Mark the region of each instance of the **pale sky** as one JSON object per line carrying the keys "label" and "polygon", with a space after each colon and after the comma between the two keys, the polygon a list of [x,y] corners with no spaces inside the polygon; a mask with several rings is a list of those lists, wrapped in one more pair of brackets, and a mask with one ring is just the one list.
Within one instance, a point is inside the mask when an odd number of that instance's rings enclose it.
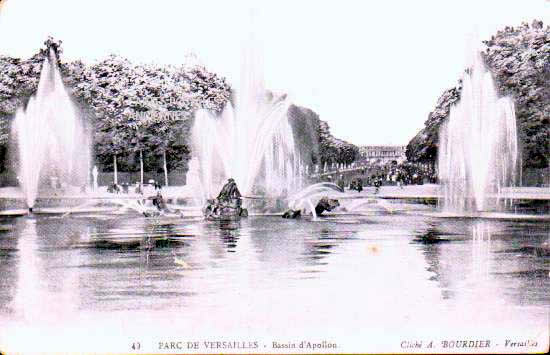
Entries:
{"label": "pale sky", "polygon": [[288,93],[295,104],[312,108],[329,124],[334,135],[356,144],[405,144],[420,130],[443,90],[455,85],[465,65],[468,35],[476,31],[481,39],[486,39],[505,25],[518,26],[523,21],[542,19],[546,25],[550,23],[550,4],[549,0],[363,1],[292,1],[182,0],[178,1],[68,0],[0,0],[4,4],[0,11],[0,54],[26,58],[35,53],[49,35],[63,41],[64,60],[83,59],[86,63],[100,60],[113,52],[138,62],[182,64],[189,53],[195,53],[207,68],[224,76],[236,87],[240,72],[241,44],[252,33],[262,43],[267,89]]}

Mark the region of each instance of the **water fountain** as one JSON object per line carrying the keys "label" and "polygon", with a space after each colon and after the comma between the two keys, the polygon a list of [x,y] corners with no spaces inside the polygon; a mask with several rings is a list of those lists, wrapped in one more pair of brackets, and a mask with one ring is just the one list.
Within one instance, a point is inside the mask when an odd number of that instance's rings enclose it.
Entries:
{"label": "water fountain", "polygon": [[288,121],[287,113],[290,103],[286,95],[276,95],[267,91],[264,85],[259,57],[253,46],[249,46],[243,56],[240,85],[232,101],[228,103],[221,114],[217,115],[205,110],[200,110],[196,113],[192,134],[192,142],[193,156],[199,164],[194,164],[194,169],[190,169],[188,176],[201,177],[188,180],[198,182],[200,186],[192,186],[192,190],[202,199],[215,197],[223,184],[230,177],[234,178],[243,195],[258,194],[276,197],[299,188],[300,174],[304,173],[300,166],[300,160],[294,141],[292,129]]}
{"label": "water fountain", "polygon": [[93,169],[92,170],[92,187],[94,191],[97,191],[99,186],[98,183],[98,171],[97,166],[94,165]]}
{"label": "water fountain", "polygon": [[16,151],[15,157],[18,174],[18,179],[25,196],[27,206],[31,212],[39,193],[39,187],[52,178],[64,185],[82,186],[87,180],[90,157],[89,140],[77,113],[78,112],[63,84],[54,51],[50,49],[49,54],[44,60],[37,90],[35,95],[31,97],[25,108],[20,108],[16,113],[12,128],[13,141],[12,146]]}
{"label": "water fountain", "polygon": [[503,209],[505,200],[501,189],[514,185],[518,170],[518,149],[515,110],[513,100],[508,97],[499,97],[491,74],[484,65],[480,53],[476,52],[471,65],[462,78],[461,100],[451,107],[449,117],[440,129],[439,164],[439,177],[443,191],[443,211],[465,214],[470,214],[485,211],[498,211]]}

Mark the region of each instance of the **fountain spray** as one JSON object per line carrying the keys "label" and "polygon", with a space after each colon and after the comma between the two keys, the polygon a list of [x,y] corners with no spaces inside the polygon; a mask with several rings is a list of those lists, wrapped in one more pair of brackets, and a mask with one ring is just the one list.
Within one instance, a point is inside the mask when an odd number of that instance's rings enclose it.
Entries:
{"label": "fountain spray", "polygon": [[27,206],[31,214],[37,197],[39,185],[50,177],[54,177],[67,184],[81,186],[87,179],[90,156],[89,141],[86,136],[78,111],[71,99],[63,83],[54,50],[50,48],[48,55],[43,62],[37,91],[30,99],[25,109],[21,108],[17,111],[12,128],[12,134],[16,137],[18,174],[20,185],[24,192]]}

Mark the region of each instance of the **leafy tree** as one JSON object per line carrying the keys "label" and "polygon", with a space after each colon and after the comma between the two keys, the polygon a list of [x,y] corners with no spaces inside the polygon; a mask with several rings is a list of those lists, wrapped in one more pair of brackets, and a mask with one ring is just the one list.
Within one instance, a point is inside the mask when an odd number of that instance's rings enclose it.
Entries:
{"label": "leafy tree", "polygon": [[[327,122],[320,120],[318,114],[307,108],[291,105],[288,112],[290,123],[293,129],[294,137],[302,158],[305,163],[310,164],[319,164],[323,167],[325,163],[330,164],[350,164],[359,156],[359,149],[354,145],[334,137],[330,132],[330,128]],[[304,157],[309,157],[309,159],[304,159]]]}
{"label": "leafy tree", "polygon": [[[231,89],[224,79],[200,66],[183,67],[134,64],[120,56],[111,56],[90,66],[80,61],[65,63],[58,61],[64,81],[82,112],[83,116],[92,129],[96,158],[104,168],[115,170],[116,160],[123,170],[134,171],[136,166],[130,159],[138,152],[140,156],[173,155],[164,159],[167,167],[182,168],[189,154],[185,137],[181,139],[189,120],[198,108],[205,108],[214,111],[221,111],[231,95]],[[9,121],[18,107],[22,107],[36,90],[44,57],[52,49],[60,61],[62,51],[60,42],[49,38],[36,55],[27,60],[0,56],[0,143],[6,144],[9,133]],[[155,163],[146,159],[145,169],[154,169]],[[145,159],[140,159],[142,166]]]}
{"label": "leafy tree", "polygon": [[[36,92],[43,60],[52,49],[57,57],[63,79],[80,111],[93,139],[96,162],[106,171],[164,171],[165,175],[171,170],[185,170],[190,154],[188,140],[192,118],[197,109],[202,108],[217,112],[221,111],[231,96],[231,88],[224,79],[201,66],[163,66],[151,64],[135,64],[124,58],[112,55],[94,64],[87,64],[81,61],[63,62],[61,41],[49,38],[37,54],[26,60],[0,56],[0,145],[6,147],[9,134],[9,122],[18,108],[24,106],[30,96]],[[292,105],[289,110],[290,120],[301,157],[307,164],[342,163],[350,164],[357,155],[358,149],[353,145],[332,136],[328,124],[320,120],[316,112]]]}
{"label": "leafy tree", "polygon": [[[522,160],[523,168],[547,168],[550,154],[549,134],[550,100],[550,91],[547,86],[550,79],[550,26],[544,27],[542,21],[534,21],[530,26],[525,23],[518,27],[507,27],[503,30],[499,31],[489,40],[482,42],[487,46],[482,55],[486,64],[493,74],[498,88],[501,95],[509,95],[514,98],[519,138],[522,149]],[[433,164],[437,159],[439,125],[448,117],[450,106],[460,99],[460,81],[457,87],[445,91],[439,99],[433,112],[429,115],[424,127],[408,144],[406,153],[408,160],[415,162],[428,162]]]}

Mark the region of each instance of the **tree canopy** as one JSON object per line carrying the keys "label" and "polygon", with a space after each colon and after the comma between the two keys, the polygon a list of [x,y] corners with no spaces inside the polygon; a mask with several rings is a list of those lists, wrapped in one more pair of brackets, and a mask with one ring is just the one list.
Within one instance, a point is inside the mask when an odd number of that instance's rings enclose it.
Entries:
{"label": "tree canopy", "polygon": [[[112,169],[113,155],[117,155],[117,165],[121,171],[138,171],[137,157],[144,153],[145,170],[151,171],[159,168],[157,157],[164,154],[168,156],[168,169],[184,168],[190,155],[188,140],[191,125],[197,108],[220,113],[231,96],[231,88],[225,79],[199,65],[164,66],[153,64],[136,64],[123,57],[112,55],[96,63],[88,64],[81,61],[63,62],[62,42],[49,38],[35,56],[25,60],[0,55],[0,145],[6,145],[9,134],[9,122],[18,108],[24,106],[32,94],[36,91],[44,59],[52,49],[57,58],[63,80],[79,109],[94,144],[95,158],[104,168]],[[351,163],[359,153],[357,147],[332,136],[327,123],[319,119],[316,113],[308,109],[292,105],[289,110],[289,117],[302,158],[312,164],[337,163]]]}
{"label": "tree canopy", "polygon": [[[141,150],[156,154],[167,152],[171,155],[188,154],[186,145],[180,138],[188,129],[191,119],[198,107],[220,112],[231,95],[231,89],[224,79],[200,66],[162,66],[151,64],[134,64],[124,58],[113,55],[97,63],[89,65],[79,61],[65,63],[60,60],[59,65],[64,82],[81,110],[90,128],[93,138],[97,158],[106,165],[113,154],[131,154]],[[2,133],[0,137],[5,144],[8,134],[8,118],[14,114],[17,108],[23,105],[36,90],[39,80],[42,61],[51,48],[61,58],[61,42],[50,38],[36,55],[27,60],[0,56],[0,116],[2,116]]]}
{"label": "tree canopy", "polygon": [[[508,27],[500,31],[489,40],[483,42],[487,48],[481,53],[486,64],[493,74],[500,94],[513,96],[515,104],[519,139],[522,150],[522,160],[523,168],[548,168],[548,159],[550,155],[549,134],[550,104],[550,90],[548,84],[550,80],[550,26],[544,27],[542,21],[534,21],[531,25],[525,23],[516,28]],[[424,127],[408,144],[406,153],[408,160],[419,162],[436,162],[437,156],[439,127],[449,114],[450,106],[460,100],[460,81],[457,87],[446,90],[439,99],[433,112],[430,113]]]}
{"label": "tree canopy", "polygon": [[[289,113],[290,122],[293,128],[294,135],[303,160],[310,164],[320,164],[320,165],[336,163],[351,164],[359,155],[359,149],[355,145],[334,137],[330,132],[330,128],[327,122],[320,120],[318,114],[307,108],[291,105],[289,109]],[[307,160],[303,159],[308,156]]]}

